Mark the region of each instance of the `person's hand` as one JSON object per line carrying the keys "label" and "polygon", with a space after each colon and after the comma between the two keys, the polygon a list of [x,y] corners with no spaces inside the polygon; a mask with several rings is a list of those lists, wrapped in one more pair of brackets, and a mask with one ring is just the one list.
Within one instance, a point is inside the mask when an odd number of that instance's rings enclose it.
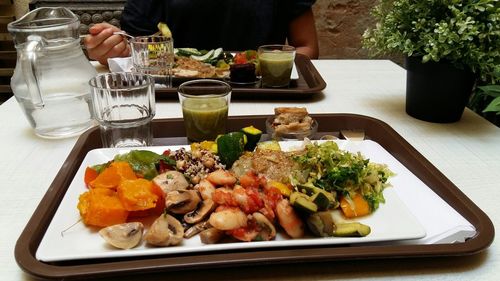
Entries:
{"label": "person's hand", "polygon": [[89,57],[90,58],[98,61],[102,64],[107,65],[107,59],[113,57],[124,57],[130,55],[130,49],[127,40],[121,35],[113,35],[113,32],[122,31],[118,28],[108,23],[100,23],[93,26],[89,29],[89,34],[85,37],[84,41]]}

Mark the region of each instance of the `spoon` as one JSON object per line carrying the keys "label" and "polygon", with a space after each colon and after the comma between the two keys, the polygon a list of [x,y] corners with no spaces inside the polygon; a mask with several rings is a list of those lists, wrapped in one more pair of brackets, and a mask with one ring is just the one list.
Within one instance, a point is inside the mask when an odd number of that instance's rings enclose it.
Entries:
{"label": "spoon", "polygon": [[365,139],[365,134],[364,130],[358,129],[354,129],[350,130],[341,130],[340,132],[343,137],[347,140],[360,141]]}

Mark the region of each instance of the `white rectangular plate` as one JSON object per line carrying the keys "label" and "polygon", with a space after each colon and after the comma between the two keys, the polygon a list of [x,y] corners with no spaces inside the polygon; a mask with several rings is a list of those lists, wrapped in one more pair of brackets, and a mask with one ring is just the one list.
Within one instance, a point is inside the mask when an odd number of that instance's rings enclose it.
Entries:
{"label": "white rectangular plate", "polygon": [[[130,149],[98,149],[90,151],[86,156],[75,176],[55,214],[36,252],[36,258],[41,261],[47,262],[84,259],[128,257],[155,255],[173,255],[183,253],[216,251],[217,250],[237,250],[244,251],[248,249],[276,247],[309,246],[345,244],[370,243],[384,241],[397,241],[423,238],[426,234],[425,229],[400,199],[394,189],[411,187],[414,183],[418,185],[417,178],[377,143],[368,140],[355,142],[351,141],[337,141],[340,148],[355,152],[359,151],[373,162],[386,164],[396,175],[389,181],[394,185],[384,190],[386,203],[380,205],[379,209],[373,214],[356,220],[371,227],[371,233],[365,237],[333,237],[323,238],[309,237],[301,239],[287,239],[284,235],[278,234],[275,240],[260,242],[247,242],[225,243],[209,245],[202,244],[198,236],[186,239],[179,246],[159,248],[147,246],[143,243],[134,249],[126,250],[118,250],[107,245],[97,232],[97,228],[86,227],[82,222],[78,222],[80,218],[77,206],[79,195],[87,190],[83,181],[85,168],[88,166],[107,162],[117,154],[126,152]],[[140,148],[162,153],[165,149],[177,150],[180,146],[156,147]],[[302,142],[281,142],[283,149],[299,146]]]}

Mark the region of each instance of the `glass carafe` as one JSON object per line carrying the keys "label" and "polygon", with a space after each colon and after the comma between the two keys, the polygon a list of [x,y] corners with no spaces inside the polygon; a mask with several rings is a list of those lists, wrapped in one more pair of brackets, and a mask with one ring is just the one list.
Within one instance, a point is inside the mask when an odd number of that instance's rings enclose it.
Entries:
{"label": "glass carafe", "polygon": [[11,88],[15,96],[36,134],[42,137],[51,138],[61,138],[77,135],[93,125],[90,91],[88,81],[96,75],[96,70],[90,63],[81,49],[78,29],[79,23],[77,16],[67,9],[59,7],[52,8],[46,7],[33,10],[18,20],[9,24],[8,29],[13,37],[17,52],[17,62],[11,82]]}

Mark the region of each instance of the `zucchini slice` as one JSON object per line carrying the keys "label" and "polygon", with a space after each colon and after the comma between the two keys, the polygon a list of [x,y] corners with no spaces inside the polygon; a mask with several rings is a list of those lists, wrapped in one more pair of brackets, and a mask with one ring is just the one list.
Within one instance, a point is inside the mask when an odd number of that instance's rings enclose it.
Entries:
{"label": "zucchini slice", "polygon": [[327,210],[330,204],[330,200],[326,194],[325,193],[327,192],[318,192],[311,196],[311,201],[317,205],[319,210]]}
{"label": "zucchini slice", "polygon": [[194,48],[176,48],[178,55],[183,56],[188,56],[188,57],[193,55],[198,56],[202,55],[200,54],[202,53],[198,50]]}
{"label": "zucchini slice", "polygon": [[205,61],[210,59],[214,53],[214,50],[211,50],[206,53],[207,54],[201,55],[191,55],[191,59],[192,58],[199,61]]}
{"label": "zucchini slice", "polygon": [[369,235],[371,231],[371,229],[369,226],[362,224],[358,222],[353,222],[349,223],[346,223],[336,224],[336,227],[333,233],[333,236],[342,237],[363,237]]}
{"label": "zucchini slice", "polygon": [[215,49],[212,56],[211,55],[211,59],[216,59],[220,57],[223,52],[223,49],[222,48],[219,48]]}
{"label": "zucchini slice", "polygon": [[244,149],[247,151],[253,151],[257,145],[258,141],[259,142],[262,135],[262,131],[252,126],[248,126],[244,128],[243,127],[242,132],[246,135],[247,139],[247,143],[245,145]]}
{"label": "zucchini slice", "polygon": [[259,142],[257,145],[257,149],[266,150],[270,150],[281,151],[281,148],[279,142],[275,140],[270,140],[272,141]]}
{"label": "zucchini slice", "polygon": [[290,196],[290,202],[292,206],[307,213],[316,213],[318,210],[318,206],[313,202],[310,199],[308,195],[298,192],[292,192]]}
{"label": "zucchini slice", "polygon": [[232,132],[227,134],[219,136],[216,140],[217,144],[218,154],[222,163],[226,165],[226,169],[229,169],[236,160],[243,154],[244,150],[244,134],[241,132]]}

